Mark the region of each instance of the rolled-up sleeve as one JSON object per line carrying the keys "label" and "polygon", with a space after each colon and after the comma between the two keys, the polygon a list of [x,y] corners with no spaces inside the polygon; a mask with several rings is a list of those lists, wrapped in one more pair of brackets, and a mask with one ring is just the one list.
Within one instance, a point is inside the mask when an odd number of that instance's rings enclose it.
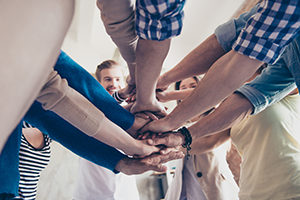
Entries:
{"label": "rolled-up sleeve", "polygon": [[283,51],[285,46],[286,46],[295,38],[298,33],[300,29],[300,1],[296,0],[283,1],[281,0],[267,0],[262,2],[256,14],[251,17],[247,22],[246,26],[242,30],[232,48],[239,53],[247,56],[253,59],[256,59],[266,63],[273,64],[277,59]]}
{"label": "rolled-up sleeve", "polygon": [[285,60],[281,57],[275,65],[270,65],[263,71],[261,75],[257,76],[254,80],[246,84],[237,90],[236,92],[240,93],[248,99],[252,104],[254,108],[252,114],[256,114],[260,112],[270,105],[281,100],[283,98],[296,88],[296,84],[295,83],[294,78],[289,70],[286,66]]}
{"label": "rolled-up sleeve", "polygon": [[137,34],[140,38],[150,40],[156,40],[160,41],[179,35],[181,32],[183,23],[182,22],[184,14],[183,9],[186,0],[137,0],[136,3],[136,28]]}
{"label": "rolled-up sleeve", "polygon": [[62,79],[56,71],[52,71],[49,76],[47,82],[41,90],[37,99],[42,105],[45,110],[50,110],[54,112],[83,132],[90,136],[97,135],[101,127],[102,122],[105,117],[103,113],[99,110],[83,96],[72,88],[68,86],[66,79]]}
{"label": "rolled-up sleeve", "polygon": [[246,24],[248,19],[257,12],[258,8],[259,5],[255,5],[249,12],[246,12],[240,15],[238,18],[229,20],[229,21],[223,24],[218,26],[215,30],[215,34],[219,43],[226,52],[229,52],[232,48],[233,43],[234,43],[241,31],[244,27]]}

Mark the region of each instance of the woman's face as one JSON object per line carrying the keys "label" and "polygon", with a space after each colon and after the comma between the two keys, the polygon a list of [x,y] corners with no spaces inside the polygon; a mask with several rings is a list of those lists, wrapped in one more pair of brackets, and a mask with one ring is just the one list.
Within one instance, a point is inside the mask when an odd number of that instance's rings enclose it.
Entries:
{"label": "woman's face", "polygon": [[187,89],[196,88],[197,84],[196,80],[192,77],[185,79],[181,81],[179,88],[179,90],[183,90]]}

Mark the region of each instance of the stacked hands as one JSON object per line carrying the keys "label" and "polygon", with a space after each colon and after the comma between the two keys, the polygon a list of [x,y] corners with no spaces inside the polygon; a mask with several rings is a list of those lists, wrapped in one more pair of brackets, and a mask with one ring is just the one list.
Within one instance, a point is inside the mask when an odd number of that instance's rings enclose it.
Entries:
{"label": "stacked hands", "polygon": [[[170,131],[169,127],[164,125],[164,121],[166,114],[164,107],[157,101],[153,104],[144,106],[140,106],[136,103],[135,92],[135,87],[127,85],[123,90],[119,90],[119,95],[126,99],[128,104],[125,108],[126,109],[135,114],[135,118],[133,126],[129,129],[127,131],[135,140],[137,148],[132,148],[131,150],[124,152],[131,157],[122,160],[116,167],[116,170],[121,171],[126,174],[138,174],[150,170],[161,172],[166,171],[166,167],[162,164],[171,160],[184,158],[183,147],[187,148],[186,144],[188,141],[188,148],[191,142],[191,136],[190,138],[181,131]],[[156,96],[162,96],[162,92]],[[145,109],[142,111],[139,109]]]}

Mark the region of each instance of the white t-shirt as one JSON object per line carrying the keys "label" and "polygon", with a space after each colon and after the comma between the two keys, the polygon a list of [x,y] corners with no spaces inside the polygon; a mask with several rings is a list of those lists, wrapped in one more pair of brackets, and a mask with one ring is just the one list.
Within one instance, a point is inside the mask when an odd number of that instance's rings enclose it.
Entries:
{"label": "white t-shirt", "polygon": [[87,160],[80,158],[79,165],[79,172],[77,184],[74,194],[74,200],[127,200],[139,200],[139,196],[136,184],[135,176],[130,176],[120,173],[116,175],[116,174],[105,168],[97,165]]}

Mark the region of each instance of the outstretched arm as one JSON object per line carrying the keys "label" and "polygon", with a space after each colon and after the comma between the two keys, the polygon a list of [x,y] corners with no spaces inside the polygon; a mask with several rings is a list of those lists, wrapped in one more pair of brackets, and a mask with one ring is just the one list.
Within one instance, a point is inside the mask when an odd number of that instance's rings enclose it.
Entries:
{"label": "outstretched arm", "polygon": [[207,38],[207,39],[191,52],[181,61],[172,69],[161,76],[160,77],[157,84],[157,88],[162,89],[166,89],[171,83],[182,80],[189,77],[206,73],[210,67],[215,61],[227,52],[222,48],[214,34],[213,34]]}
{"label": "outstretched arm", "polygon": [[182,100],[184,99],[192,93],[193,89],[184,89],[186,90],[169,91],[156,92],[156,96],[159,101],[161,102],[165,102],[175,100]]}
{"label": "outstretched arm", "polygon": [[216,62],[201,81],[191,95],[187,98],[172,111],[165,119],[167,123],[171,130],[179,127],[186,121],[195,116],[203,113],[216,105],[224,99],[231,94],[245,82],[248,78],[252,76],[256,70],[261,64],[261,62],[232,51],[228,53]]}
{"label": "outstretched arm", "polygon": [[188,128],[193,138],[203,137],[215,134],[221,131],[224,131],[232,127],[233,125],[238,123],[243,120],[246,116],[250,115],[253,109],[253,105],[251,104],[249,100],[242,95],[237,93],[235,93],[229,97],[210,114],[207,116],[201,119],[194,125]]}

